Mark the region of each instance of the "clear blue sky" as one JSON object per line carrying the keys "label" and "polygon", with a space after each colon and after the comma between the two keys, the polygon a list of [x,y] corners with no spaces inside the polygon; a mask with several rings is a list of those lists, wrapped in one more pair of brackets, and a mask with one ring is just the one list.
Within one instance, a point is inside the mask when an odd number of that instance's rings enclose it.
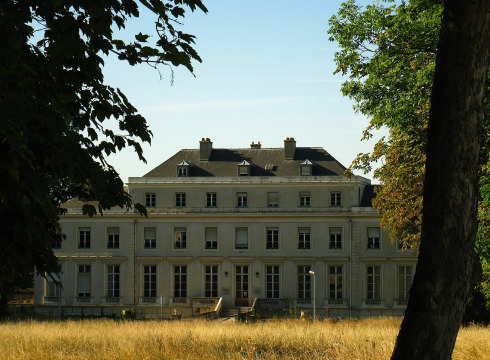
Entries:
{"label": "clear blue sky", "polygon": [[[204,0],[209,14],[188,12],[184,20],[183,30],[197,36],[196,49],[204,62],[194,64],[195,78],[185,69],[176,69],[173,87],[170,82],[170,71],[165,67],[161,67],[162,81],[156,70],[144,65],[132,67],[112,58],[106,61],[105,76],[106,83],[119,87],[147,120],[154,136],[151,146],[143,146],[148,164],[141,163],[130,149],[108,159],[125,181],[130,177],[143,175],[183,148],[198,148],[201,137],[211,138],[214,148],[246,148],[253,141],[260,141],[263,147],[282,147],[285,137],[295,137],[298,146],[322,147],[347,167],[358,153],[369,151],[374,144],[374,140],[360,142],[362,132],[368,124],[368,119],[354,112],[351,100],[342,96],[339,88],[344,80],[340,75],[333,75],[335,65],[333,60],[337,45],[328,41],[328,19],[337,12],[341,2],[336,0]],[[127,27],[127,33],[146,32],[153,35],[155,18],[145,12],[141,18],[132,20]],[[364,5],[373,1],[357,1]]]}

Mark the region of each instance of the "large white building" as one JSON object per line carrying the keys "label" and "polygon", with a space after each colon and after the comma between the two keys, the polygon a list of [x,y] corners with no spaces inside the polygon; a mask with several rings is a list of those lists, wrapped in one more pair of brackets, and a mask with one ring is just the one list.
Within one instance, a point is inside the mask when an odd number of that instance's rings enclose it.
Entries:
{"label": "large white building", "polygon": [[149,215],[147,219],[134,212],[119,209],[91,218],[82,215],[80,202],[72,201],[68,212],[61,221],[66,240],[55,252],[61,263],[62,292],[52,280],[37,277],[35,284],[35,303],[39,312],[55,312],[59,305],[66,314],[102,314],[118,313],[122,308],[135,307],[140,316],[197,315],[224,306],[251,306],[255,299],[263,306],[290,306],[311,309],[315,299],[317,313],[338,316],[403,315],[417,259],[412,252],[402,252],[380,227],[380,216],[371,204],[375,189],[368,179],[358,176],[344,177],[344,167],[322,148],[297,147],[294,138],[286,138],[283,148],[262,148],[260,142],[245,149],[215,149],[210,139],[201,139],[199,149],[183,149],[144,176],[129,178],[128,189],[134,200],[146,205]]}

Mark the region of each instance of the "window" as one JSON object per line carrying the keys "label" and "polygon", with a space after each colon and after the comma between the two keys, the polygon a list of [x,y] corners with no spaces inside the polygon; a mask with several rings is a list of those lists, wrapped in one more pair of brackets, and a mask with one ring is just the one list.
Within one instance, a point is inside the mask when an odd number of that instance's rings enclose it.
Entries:
{"label": "window", "polygon": [[120,297],[120,266],[118,265],[109,265],[107,268],[107,297],[110,298],[116,298]]}
{"label": "window", "polygon": [[368,302],[372,304],[378,304],[381,299],[381,270],[380,266],[368,266],[367,269],[367,299],[372,301]]}
{"label": "window", "polygon": [[155,207],[156,205],[156,197],[155,193],[146,193],[146,207]]}
{"label": "window", "polygon": [[145,265],[144,268],[143,275],[144,273],[143,283],[144,287],[143,296],[147,298],[154,298],[156,297],[157,275],[157,266],[155,265]]}
{"label": "window", "polygon": [[374,227],[372,228],[368,228],[367,231],[368,237],[367,248],[370,249],[380,249],[380,228],[378,227]]}
{"label": "window", "polygon": [[308,192],[300,192],[299,194],[300,204],[298,204],[302,207],[309,207],[310,205],[310,193]]}
{"label": "window", "polygon": [[341,206],[341,192],[331,192],[331,206]]}
{"label": "window", "polygon": [[107,244],[107,248],[110,249],[118,249],[119,247],[119,228],[117,227],[109,227],[107,230],[108,239]]}
{"label": "window", "polygon": [[145,227],[144,230],[144,248],[147,249],[156,249],[156,228],[154,227]]}
{"label": "window", "polygon": [[279,232],[278,228],[267,228],[267,234],[266,249],[278,249],[279,247]]}
{"label": "window", "polygon": [[215,193],[207,193],[207,199],[206,206],[209,207],[216,207],[217,205],[217,194]]}
{"label": "window", "polygon": [[218,266],[216,265],[209,265],[205,266],[205,297],[218,297]]}
{"label": "window", "polygon": [[174,232],[175,243],[174,244],[174,249],[186,249],[186,228],[176,228]]}
{"label": "window", "polygon": [[271,265],[273,266],[266,266],[266,297],[269,298],[279,298],[279,266],[275,265]]}
{"label": "window", "polygon": [[205,230],[205,249],[217,249],[217,228],[215,227],[206,227]]}
{"label": "window", "polygon": [[184,193],[176,193],[176,207],[185,207],[186,205],[186,194]]}
{"label": "window", "polygon": [[238,175],[241,176],[249,176],[249,166],[238,166]]}
{"label": "window", "polygon": [[[307,300],[311,300],[311,276],[308,272],[311,270],[311,266],[307,265],[298,266],[298,299]],[[309,303],[309,301],[303,302],[299,301],[299,303]]]}
{"label": "window", "polygon": [[174,297],[179,298],[183,298],[187,297],[187,266],[185,265],[176,265],[174,268]]}
{"label": "window", "polygon": [[241,192],[243,193],[237,193],[237,206],[240,207],[247,207],[248,205],[248,194],[245,192]]}
{"label": "window", "polygon": [[312,166],[310,165],[301,165],[300,168],[300,172],[301,176],[308,176],[312,175]]}
{"label": "window", "polygon": [[236,228],[235,233],[235,249],[248,249],[248,228]]}
{"label": "window", "polygon": [[177,176],[180,177],[187,177],[188,175],[188,166],[178,166],[177,169]]}
{"label": "window", "polygon": [[267,206],[270,207],[277,207],[279,206],[278,197],[278,193],[276,192],[268,192],[267,195],[267,199],[268,201]]}
{"label": "window", "polygon": [[81,249],[89,249],[90,247],[91,232],[90,228],[80,228],[79,231],[79,246],[77,246]]}
{"label": "window", "polygon": [[47,274],[46,281],[46,297],[52,298],[47,301],[54,302],[58,302],[58,296],[62,295],[61,294],[61,280],[60,275],[55,273],[50,273],[52,274]]}
{"label": "window", "polygon": [[310,237],[311,237],[309,228],[299,228],[298,231],[298,249],[309,249],[311,248]]}
{"label": "window", "polygon": [[332,249],[342,249],[342,228],[340,227],[332,227],[329,229],[330,237],[330,241],[329,248]]}
{"label": "window", "polygon": [[339,300],[343,299],[343,290],[342,275],[343,266],[329,266],[329,299]]}
{"label": "window", "polygon": [[87,301],[91,296],[91,265],[79,265],[78,268],[77,289],[78,297],[78,301]]}
{"label": "window", "polygon": [[412,267],[410,266],[399,266],[398,269],[398,301],[404,301],[408,300],[409,296],[409,291],[411,287],[412,283]]}

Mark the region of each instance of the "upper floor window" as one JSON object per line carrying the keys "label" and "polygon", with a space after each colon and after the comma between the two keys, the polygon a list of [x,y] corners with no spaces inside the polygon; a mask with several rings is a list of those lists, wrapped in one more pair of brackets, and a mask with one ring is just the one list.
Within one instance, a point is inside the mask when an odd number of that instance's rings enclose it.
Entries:
{"label": "upper floor window", "polygon": [[206,227],[205,230],[205,249],[217,249],[217,228],[215,227]]}
{"label": "upper floor window", "polygon": [[84,227],[79,229],[79,242],[78,247],[81,249],[88,249],[90,248],[91,236],[91,231],[89,227]]}
{"label": "upper floor window", "polygon": [[303,176],[311,176],[312,174],[313,164],[314,163],[307,159],[306,160],[300,163],[300,175]]}
{"label": "upper floor window", "polygon": [[266,249],[278,249],[279,247],[279,229],[277,228],[267,228],[267,234]]}
{"label": "upper floor window", "polygon": [[206,202],[206,206],[209,207],[216,207],[217,205],[217,194],[215,193],[207,193],[206,196],[207,201]]}
{"label": "upper floor window", "polygon": [[380,228],[378,227],[372,227],[367,229],[367,237],[368,235],[367,248],[370,249],[380,249]]}
{"label": "upper floor window", "polygon": [[156,197],[155,193],[146,193],[146,207],[155,207],[156,205]]}
{"label": "upper floor window", "polygon": [[340,227],[332,227],[329,229],[330,237],[330,241],[329,248],[332,249],[342,249],[342,228]]}
{"label": "upper floor window", "polygon": [[341,206],[342,204],[342,199],[341,192],[336,191],[330,193],[331,197],[331,206]]}
{"label": "upper floor window", "polygon": [[303,207],[309,207],[310,205],[310,192],[300,192],[299,194],[300,206]]}
{"label": "upper floor window", "polygon": [[174,236],[175,234],[175,239],[174,248],[177,249],[186,249],[186,237],[187,239],[186,232],[186,228],[176,228],[175,231]]}
{"label": "upper floor window", "polygon": [[185,207],[186,205],[186,194],[184,193],[176,193],[176,207]]}
{"label": "upper floor window", "polygon": [[246,160],[244,160],[237,165],[238,171],[238,176],[250,176],[251,174],[251,169],[252,163]]}
{"label": "upper floor window", "polygon": [[235,249],[248,249],[248,228],[236,228],[235,233]]}
{"label": "upper floor window", "polygon": [[178,164],[177,165],[177,176],[180,177],[188,177],[190,172],[190,163],[184,160]]}
{"label": "upper floor window", "polygon": [[107,228],[107,248],[110,249],[118,249],[119,247],[119,228],[117,227],[111,227]]}
{"label": "upper floor window", "polygon": [[144,248],[147,249],[156,249],[156,228],[154,227],[145,227],[144,230]]}
{"label": "upper floor window", "polygon": [[278,192],[268,192],[267,195],[267,206],[270,207],[278,207],[279,205],[278,196]]}
{"label": "upper floor window", "polygon": [[237,193],[237,206],[240,207],[247,207],[248,205],[248,194],[245,192],[240,192],[242,193]]}
{"label": "upper floor window", "polygon": [[310,249],[311,247],[311,240],[310,242],[311,235],[310,228],[299,228],[298,231],[298,249]]}

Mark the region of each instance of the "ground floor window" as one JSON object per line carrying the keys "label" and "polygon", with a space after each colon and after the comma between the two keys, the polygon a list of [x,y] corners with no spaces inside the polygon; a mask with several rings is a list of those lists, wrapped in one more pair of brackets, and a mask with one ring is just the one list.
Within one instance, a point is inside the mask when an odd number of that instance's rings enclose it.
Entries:
{"label": "ground floor window", "polygon": [[311,276],[309,273],[310,269],[311,271],[311,266],[307,265],[302,265],[298,266],[298,280],[297,278],[298,286],[298,299],[304,300],[308,300],[311,299]]}
{"label": "ground floor window", "polygon": [[174,297],[179,298],[183,298],[187,297],[187,266],[185,265],[178,265],[174,266]]}
{"label": "ground floor window", "polygon": [[329,298],[332,299],[343,299],[343,266],[329,266],[329,293],[330,291]]}
{"label": "ground floor window", "polygon": [[116,298],[120,297],[120,266],[118,265],[109,265],[107,268],[107,297],[110,298]]}
{"label": "ground floor window", "polygon": [[275,265],[270,265],[272,266],[266,266],[266,297],[269,298],[279,298],[279,291],[280,287],[279,278],[279,266]]}
{"label": "ground floor window", "polygon": [[205,267],[205,296],[208,297],[218,297],[218,266],[216,265],[208,265],[206,266]]}
{"label": "ground floor window", "polygon": [[367,269],[367,300],[381,300],[381,266],[368,266]]}
{"label": "ground floor window", "polygon": [[151,297],[156,297],[157,275],[157,266],[155,265],[147,265],[145,266],[144,267],[144,277],[143,281],[144,285],[144,289],[143,296],[148,298]]}

